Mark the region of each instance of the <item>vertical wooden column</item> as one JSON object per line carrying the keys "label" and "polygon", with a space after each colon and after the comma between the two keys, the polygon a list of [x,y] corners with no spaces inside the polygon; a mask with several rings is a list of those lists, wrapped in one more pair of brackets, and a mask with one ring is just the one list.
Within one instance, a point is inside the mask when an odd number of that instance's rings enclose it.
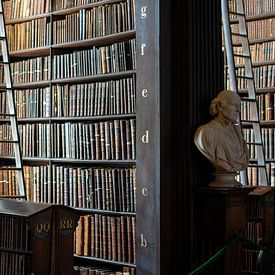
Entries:
{"label": "vertical wooden column", "polygon": [[[199,189],[197,199],[199,218],[199,229],[200,243],[202,243],[202,262],[206,260],[210,256],[220,249],[233,237],[235,232],[243,233],[246,227],[247,218],[246,213],[246,201],[248,193],[253,190],[253,187],[244,187],[240,188],[203,188]],[[214,265],[208,268],[204,274],[223,274],[225,275],[240,274],[241,266],[241,256],[242,242],[238,241],[227,249],[223,257],[219,258]]]}
{"label": "vertical wooden column", "polygon": [[137,256],[137,266],[138,274],[160,274],[160,267],[159,269],[160,257],[159,253],[160,249],[159,237],[160,235],[160,215],[159,211],[160,197],[159,170],[160,160],[160,137],[159,133],[160,129],[159,107],[160,85],[160,76],[159,72],[160,68],[159,21],[159,1],[142,0],[136,2],[137,34],[136,40],[137,56]]}

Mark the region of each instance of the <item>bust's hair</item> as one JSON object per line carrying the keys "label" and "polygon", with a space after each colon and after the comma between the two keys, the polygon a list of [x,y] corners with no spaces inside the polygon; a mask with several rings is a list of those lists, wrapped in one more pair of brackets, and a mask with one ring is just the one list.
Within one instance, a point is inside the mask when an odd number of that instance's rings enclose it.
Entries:
{"label": "bust's hair", "polygon": [[210,115],[214,117],[218,114],[219,110],[218,109],[218,105],[221,104],[226,104],[229,98],[235,97],[239,100],[241,99],[237,93],[230,90],[222,90],[217,96],[217,97],[213,99],[210,105]]}

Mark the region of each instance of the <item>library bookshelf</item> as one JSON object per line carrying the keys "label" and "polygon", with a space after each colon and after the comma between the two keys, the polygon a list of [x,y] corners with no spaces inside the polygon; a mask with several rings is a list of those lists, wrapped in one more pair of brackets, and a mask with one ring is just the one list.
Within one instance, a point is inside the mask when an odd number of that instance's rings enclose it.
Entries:
{"label": "library bookshelf", "polygon": [[[220,15],[220,5],[213,0],[158,1],[107,0],[97,1],[50,1],[11,0],[5,2],[7,30],[10,36],[11,54],[18,119],[20,129],[28,199],[32,201],[59,203],[74,207],[82,212],[76,232],[75,259],[76,270],[82,274],[96,268],[102,272],[120,272],[136,274],[187,274],[201,260],[196,257],[196,223],[194,215],[194,203],[193,188],[201,185],[206,186],[210,177],[209,166],[199,155],[193,145],[193,135],[196,128],[207,119],[209,102],[223,87],[223,58],[221,50]],[[1,148],[1,161],[10,161],[11,148],[5,146]],[[7,136],[8,130],[2,118],[2,134]],[[13,177],[3,174],[4,182]]]}
{"label": "library bookshelf", "polygon": [[[134,0],[80,1],[22,1],[4,1],[4,7],[15,93],[15,98],[26,182],[27,199],[34,202],[62,204],[76,208],[82,213],[75,235],[75,264],[80,273],[91,270],[100,272],[128,272],[135,275],[136,259],[135,239],[136,217],[136,145],[135,137],[136,125],[136,109],[135,14],[135,4]],[[1,147],[2,161],[9,161],[9,156],[13,154],[12,148],[5,144]],[[10,175],[1,174],[1,180],[7,179],[6,188],[9,192],[17,192],[10,187],[13,180]],[[10,130],[2,118],[1,133],[5,139],[8,135]],[[2,98],[2,110],[6,108],[5,98]],[[86,267],[82,268],[82,262],[86,262]]]}
{"label": "library bookshelf", "polygon": [[[265,157],[267,164],[268,179],[271,186],[275,186],[274,169],[274,124],[275,117],[274,112],[274,100],[275,92],[274,88],[275,84],[274,74],[275,64],[274,60],[275,48],[275,31],[274,27],[275,17],[275,8],[271,1],[260,1],[259,3],[256,1],[244,1],[245,11],[247,22],[248,33],[255,83],[257,94],[258,105],[262,129],[262,135],[265,152]],[[257,171],[253,168],[249,168],[248,173],[249,185],[262,185],[258,180]],[[241,108],[241,117],[244,121],[251,116],[249,102],[243,102]],[[251,131],[247,125],[244,131],[244,136],[249,143],[253,142],[253,137]],[[246,95],[246,84],[244,80],[239,80],[238,86],[241,94]],[[255,159],[255,145],[249,145],[251,160]],[[244,69],[243,67],[237,65],[236,72],[239,75],[243,75]],[[233,43],[237,45],[238,41],[234,39]],[[234,0],[230,2],[234,5]],[[238,59],[236,59],[236,63],[238,64]]]}
{"label": "library bookshelf", "polygon": [[[275,104],[275,80],[274,76],[275,64],[275,7],[273,1],[263,0],[265,1],[244,0],[244,5],[247,23],[248,35],[256,89],[263,143],[266,162],[268,180],[270,186],[264,188],[258,178],[257,169],[249,167],[247,171],[248,177],[248,184],[257,188],[248,196],[247,205],[247,220],[246,237],[252,241],[269,246],[274,245],[274,240],[272,236],[274,233],[273,222],[274,224],[274,213],[272,212],[274,207],[275,165],[275,142],[275,120]],[[242,263],[243,261],[242,274],[261,274],[266,267],[266,264],[261,252],[257,251],[249,246],[245,246],[243,250]],[[241,106],[241,118],[244,120],[251,119],[251,114],[249,102],[243,102]],[[243,134],[248,143],[252,143],[253,139],[252,130],[248,123],[244,125]],[[247,95],[246,83],[241,79],[238,84],[239,90],[243,97]],[[255,145],[249,145],[250,159],[253,161],[256,157],[256,150]],[[235,71],[239,75],[243,75],[244,68],[238,64]],[[238,45],[239,40],[233,39],[233,44]],[[235,1],[230,1],[233,6]],[[242,62],[237,59],[237,64]],[[273,266],[269,263],[270,267]]]}

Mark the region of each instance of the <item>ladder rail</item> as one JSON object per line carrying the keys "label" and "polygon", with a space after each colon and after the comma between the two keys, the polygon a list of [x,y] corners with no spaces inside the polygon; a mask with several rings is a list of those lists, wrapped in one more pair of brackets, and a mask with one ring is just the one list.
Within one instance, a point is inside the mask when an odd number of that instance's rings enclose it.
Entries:
{"label": "ladder rail", "polygon": [[11,129],[13,144],[15,164],[15,168],[14,170],[17,176],[18,186],[18,190],[19,194],[17,195],[10,196],[11,198],[15,197],[22,198],[26,199],[26,190],[22,160],[22,155],[20,145],[20,138],[18,129],[18,125],[15,105],[14,102],[14,96],[13,83],[11,73],[10,60],[5,23],[4,12],[2,0],[0,2],[0,29],[1,45],[2,55],[4,70],[5,81],[6,91],[6,96],[7,104],[9,112],[9,117]]}
{"label": "ladder rail", "polygon": [[221,6],[223,22],[223,26],[225,45],[225,49],[227,61],[228,70],[230,78],[230,84],[232,91],[237,92],[238,92],[236,77],[236,73],[235,69],[233,51],[232,52],[233,46],[230,24],[229,12],[227,0],[221,0]]}
{"label": "ladder rail", "polygon": [[[262,136],[261,131],[259,112],[257,99],[256,96],[256,91],[253,68],[251,58],[251,54],[248,37],[248,33],[244,8],[243,0],[236,0],[236,11],[229,11],[228,0],[221,0],[221,4],[223,23],[224,37],[227,63],[231,89],[239,94],[235,62],[235,57],[242,57],[244,62],[245,75],[239,77],[246,80],[246,83],[248,91],[248,97],[251,101],[252,125],[255,142],[260,145],[255,148],[258,167],[258,174],[260,185],[268,185],[268,181]],[[242,54],[235,54],[233,49],[234,49],[232,38],[233,35],[238,35],[241,39]],[[230,21],[230,14],[234,15],[237,19],[239,33],[233,32],[232,33]],[[245,171],[241,171],[241,182],[246,184],[248,183],[247,170]],[[242,127],[242,122],[240,117],[240,122]]]}

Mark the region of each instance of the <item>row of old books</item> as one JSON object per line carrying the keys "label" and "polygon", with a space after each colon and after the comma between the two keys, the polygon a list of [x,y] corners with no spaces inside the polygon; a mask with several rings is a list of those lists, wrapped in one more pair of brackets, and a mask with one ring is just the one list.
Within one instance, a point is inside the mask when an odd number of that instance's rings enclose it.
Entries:
{"label": "row of old books", "polygon": [[[134,114],[136,110],[136,91],[134,78],[124,78],[126,79],[114,80],[103,82],[90,83],[73,85],[56,85],[52,86],[52,93],[50,87],[42,88],[18,90],[14,90],[15,105],[18,118],[58,117],[91,116],[113,115]],[[5,93],[0,93],[0,113],[4,114],[8,113],[8,105]]]}
{"label": "row of old books", "polygon": [[[259,174],[260,172],[258,167],[248,167],[247,169],[247,173],[248,181],[249,185],[253,186],[257,186],[261,185]],[[275,186],[275,162],[268,162],[267,164],[266,162],[267,172],[267,177],[269,182],[271,186]]]}
{"label": "row of old books", "polygon": [[[128,120],[119,120],[107,121],[96,123],[70,123],[72,122],[47,124],[40,123],[22,124],[18,126],[22,153],[23,156],[31,157],[56,158],[66,158],[88,160],[134,160],[136,155],[135,140],[135,135],[136,129],[135,118]],[[0,127],[0,138],[3,140],[12,140],[11,127],[9,124],[2,124]],[[5,142],[0,144],[0,154],[12,156],[14,152],[12,143]]]}
{"label": "row of old books", "polygon": [[[68,54],[53,56],[53,79],[68,78],[86,76],[98,74],[112,73],[135,69],[135,44],[134,40],[126,42],[117,43],[110,46],[98,48],[94,47],[90,50],[78,51]],[[15,62],[11,63],[11,69],[14,83],[35,82],[50,79],[50,70],[48,70],[50,62],[50,56],[45,57],[39,57]],[[4,69],[2,65],[0,68],[0,82],[4,83]],[[93,63],[89,61],[93,59]]]}
{"label": "row of old books", "polygon": [[[275,106],[275,94],[273,93],[265,93],[257,96],[259,114],[260,116],[260,120],[274,120],[275,118],[275,112],[274,114]],[[252,113],[251,102],[243,101],[241,104],[241,119],[244,120],[251,120],[253,116]]]}
{"label": "row of old books", "polygon": [[[35,123],[31,124],[22,124],[18,126],[19,133],[20,139],[21,152],[23,156],[32,157],[36,157],[49,158],[51,155],[51,150],[49,146],[50,138],[50,134],[51,128],[49,124],[44,124],[40,123],[36,124]],[[1,153],[7,156],[13,156],[14,152],[13,148],[13,144],[5,143],[1,145]],[[4,125],[0,125],[0,133],[2,129],[4,134],[3,136],[5,140],[11,140],[11,129],[9,123]],[[9,135],[4,135],[7,133]]]}
{"label": "row of old books", "polygon": [[30,21],[9,25],[6,26],[8,43],[10,51],[16,51],[24,49],[39,47],[44,47],[50,45],[50,23],[48,18],[40,18],[42,19],[37,19]]}
{"label": "row of old books", "polygon": [[[274,61],[275,57],[275,41],[266,41],[268,42],[264,42],[252,44],[251,43],[250,48],[251,58],[254,63],[268,61]],[[243,57],[241,57],[235,56],[235,60],[236,64],[240,64],[243,63]],[[242,47],[234,47],[234,52],[237,54],[241,55],[242,53]]]}
{"label": "row of old books", "polygon": [[27,0],[23,1],[19,0],[9,0],[7,1],[3,1],[4,10],[5,12],[5,16],[6,20],[14,19],[17,18],[28,17],[34,15],[42,14],[47,13],[50,11],[51,7],[51,0],[43,0],[45,1],[37,0]]}
{"label": "row of old books", "polygon": [[244,236],[245,238],[250,240],[255,243],[259,244],[262,240],[263,236],[263,226],[264,226],[262,221],[248,221],[247,224],[246,231],[245,229]]}
{"label": "row of old books", "polygon": [[[263,141],[265,158],[271,160],[275,161],[275,129],[273,128],[263,128],[261,129],[262,135],[262,139]],[[249,143],[251,143],[255,142],[253,131],[252,129],[247,128],[243,130],[245,140]],[[248,144],[251,159],[255,159],[256,157],[256,146],[258,145],[252,144]]]}
{"label": "row of old books", "polygon": [[262,200],[258,199],[248,200],[247,214],[247,218],[249,219],[253,219],[257,220],[265,218],[264,217],[264,206]]}
{"label": "row of old books", "polygon": [[73,167],[55,165],[51,166],[24,166],[26,187],[27,199],[36,202],[55,203],[80,208],[104,210],[108,211],[131,212],[136,212],[136,172],[135,168],[115,168]]}
{"label": "row of old books", "polygon": [[56,44],[93,38],[131,30],[132,30],[136,27],[133,25],[135,22],[131,20],[134,9],[130,10],[133,5],[132,3],[129,7],[129,3],[133,0],[123,2],[94,7],[90,9],[83,9],[75,13],[69,14],[64,17],[66,18],[57,18],[57,20],[53,21],[53,44]]}
{"label": "row of old books", "polygon": [[[251,40],[266,38],[271,38],[275,36],[275,18],[267,18],[269,19],[264,19],[260,20],[252,21],[247,22],[248,37],[250,41]],[[238,24],[232,26],[232,32],[238,32]],[[233,43],[236,43],[241,41],[239,37],[234,36]]]}
{"label": "row of old books", "polygon": [[[116,43],[110,46],[97,48],[93,46],[91,50],[78,51],[68,54],[53,56],[53,65],[52,67],[53,79],[78,77],[99,74],[111,73],[135,69],[135,40],[131,40],[127,42]],[[50,64],[50,56],[45,57],[39,57],[15,62],[11,63],[11,69],[14,83],[35,82],[50,79],[50,70],[47,70]],[[2,65],[0,68],[0,82],[4,82],[4,69]],[[91,59],[94,62],[90,62]]]}
{"label": "row of old books", "polygon": [[28,254],[19,254],[18,252],[14,253],[13,252],[1,251],[1,247],[0,250],[0,274],[3,275],[11,275],[9,274],[16,275],[26,275],[30,274],[31,266],[31,256]]}
{"label": "row of old books", "polygon": [[16,172],[13,170],[0,170],[0,183],[1,181],[0,188],[0,196],[8,196],[19,195],[18,180]]}
{"label": "row of old books", "polygon": [[275,4],[273,0],[267,0],[263,1],[255,0],[244,0],[245,13],[247,16],[254,15],[259,15],[265,13],[271,13],[275,12]]}
{"label": "row of old books", "polygon": [[[262,65],[264,66],[255,67],[253,68],[254,74],[255,84],[256,88],[260,88],[273,87],[275,86],[275,65]],[[247,80],[245,79],[240,79],[240,77],[237,81],[239,89],[247,89]],[[240,67],[236,69],[236,75],[240,76],[244,76],[245,72],[244,68]]]}
{"label": "row of old books", "polygon": [[10,216],[0,215],[0,248],[12,249],[17,250],[28,250],[27,233],[26,221],[23,219]]}
{"label": "row of old books", "polygon": [[136,273],[136,272],[135,268],[129,267],[115,268],[117,269],[112,268],[96,266],[90,266],[92,267],[86,266],[74,266],[75,271],[78,272],[75,274],[84,275],[135,275]]}
{"label": "row of old books", "polygon": [[[14,83],[31,82],[33,82],[45,80],[49,80],[50,78],[50,70],[48,70],[48,66],[50,65],[50,58],[49,56],[47,57],[38,57],[25,60],[23,60],[11,63],[11,69],[13,80]],[[4,70],[3,66],[0,66],[0,81],[1,83],[5,82],[4,74]]]}
{"label": "row of old books", "polygon": [[[261,15],[267,13],[271,13],[275,11],[275,4],[273,0],[267,0],[263,1],[255,0],[244,0],[243,2],[246,16],[257,15]],[[229,1],[230,9],[237,11],[236,10],[236,0],[231,0]]]}
{"label": "row of old books", "polygon": [[259,253],[262,253],[257,250],[245,249],[243,249],[241,253],[242,253],[242,258],[241,256],[242,264],[242,274],[260,274],[259,271],[259,267],[258,263]]}
{"label": "row of old books", "polygon": [[[17,116],[17,118],[29,118],[46,117],[50,117],[51,113],[51,108],[50,104],[51,96],[51,90],[49,86],[45,88],[26,89],[22,90],[14,90],[14,98]],[[1,109],[1,113],[6,113],[8,109],[7,106],[6,93],[0,94],[0,99],[2,103],[0,107]]]}
{"label": "row of old books", "polygon": [[94,46],[87,50],[79,51],[75,51],[71,53],[59,55],[54,55],[53,58],[52,74],[53,79],[68,78],[86,76],[100,74],[112,73],[135,69],[135,43],[134,39],[129,41],[112,44],[111,46],[104,46],[98,48]]}
{"label": "row of old books", "polygon": [[124,114],[131,114],[135,113],[136,109],[135,103],[136,99],[136,91],[134,78],[124,78],[124,79],[84,84],[72,85],[59,85],[53,86],[52,103],[52,117],[91,116],[111,115]]}
{"label": "row of old books", "polygon": [[[117,168],[73,167],[53,165],[52,167],[48,165],[41,165],[39,166],[24,166],[24,172],[26,188],[26,194],[29,201],[49,203],[55,203],[80,208],[104,210],[108,211],[131,212],[136,212],[136,168]],[[16,172],[10,170],[6,171],[0,170],[0,177],[1,184],[0,189],[0,195],[18,195],[17,176]],[[0,246],[4,246],[5,239],[0,239]],[[10,222],[6,222],[12,231],[14,227]],[[24,238],[23,229],[21,232]],[[3,226],[1,230],[6,230]]]}
{"label": "row of old books", "polygon": [[91,215],[81,216],[75,234],[75,254],[80,255],[87,256],[128,263],[136,263],[136,218],[131,216],[112,216],[96,214]]}
{"label": "row of old books", "polygon": [[93,160],[134,160],[136,155],[135,142],[135,138],[136,126],[135,119],[128,120],[115,120],[89,124],[87,123],[71,123],[71,122],[60,124],[55,123],[51,125],[53,136],[52,148],[53,152],[52,157],[57,158],[71,158]]}

